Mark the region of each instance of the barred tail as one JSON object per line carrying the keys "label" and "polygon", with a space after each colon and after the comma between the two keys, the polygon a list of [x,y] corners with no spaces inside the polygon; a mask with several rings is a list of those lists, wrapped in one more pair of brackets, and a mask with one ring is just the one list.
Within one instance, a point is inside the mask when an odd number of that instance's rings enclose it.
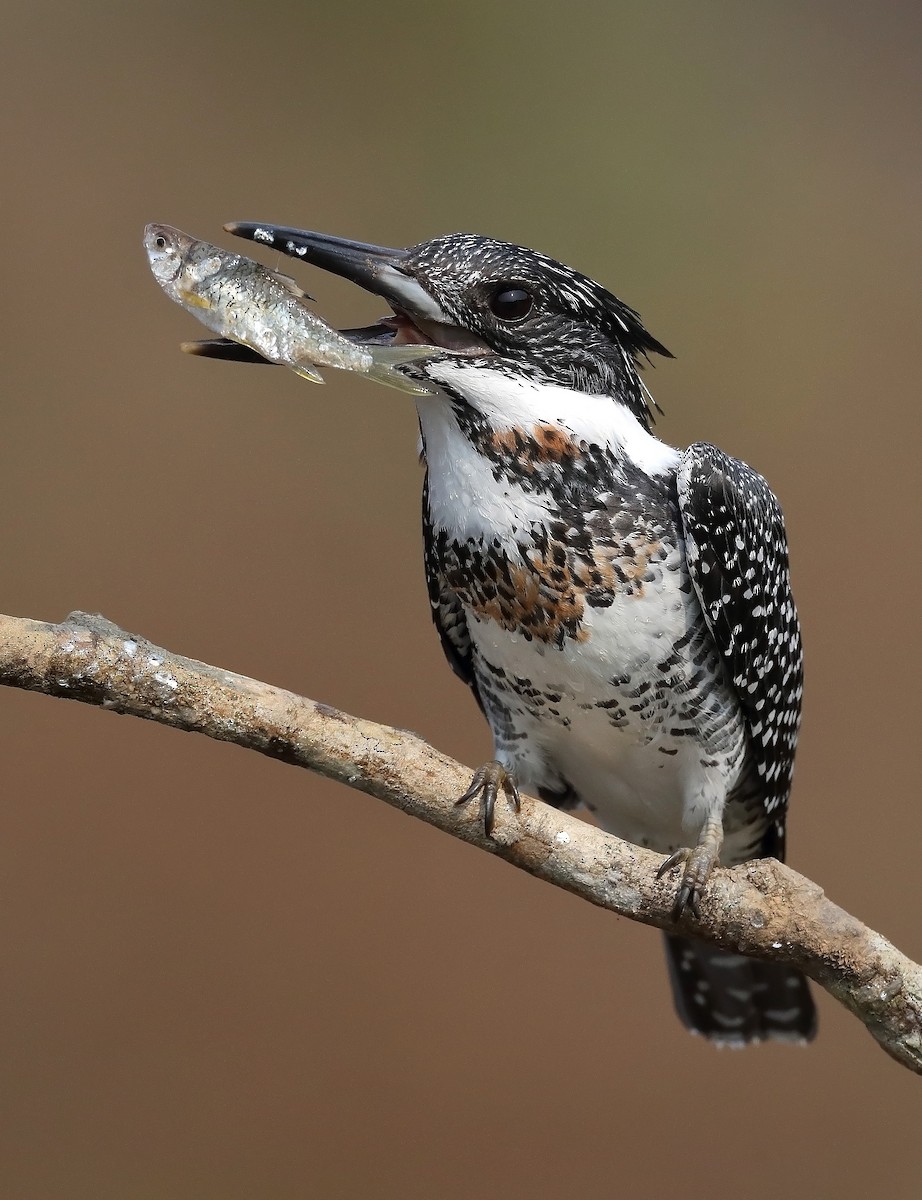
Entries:
{"label": "barred tail", "polygon": [[680,1019],[692,1031],[703,1035],[717,1044],[737,1047],[765,1040],[801,1043],[811,1040],[816,1034],[816,1013],[806,980],[800,972],[784,964],[761,961],[718,949],[695,939],[666,935],[667,960],[675,1005]]}

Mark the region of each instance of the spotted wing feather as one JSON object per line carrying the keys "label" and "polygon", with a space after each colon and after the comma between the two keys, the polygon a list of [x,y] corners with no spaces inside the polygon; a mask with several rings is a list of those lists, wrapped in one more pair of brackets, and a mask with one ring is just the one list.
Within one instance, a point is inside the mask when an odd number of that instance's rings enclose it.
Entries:
{"label": "spotted wing feather", "polygon": [[772,819],[764,850],[781,858],[784,851],[784,815],[790,790],[800,719],[803,684],[803,658],[799,624],[790,585],[786,532],[780,505],[764,479],[745,464],[706,443],[695,443],[684,453],[677,472],[677,486],[690,573],[705,619],[722,655],[745,718],[751,759],[760,782],[763,805]]}

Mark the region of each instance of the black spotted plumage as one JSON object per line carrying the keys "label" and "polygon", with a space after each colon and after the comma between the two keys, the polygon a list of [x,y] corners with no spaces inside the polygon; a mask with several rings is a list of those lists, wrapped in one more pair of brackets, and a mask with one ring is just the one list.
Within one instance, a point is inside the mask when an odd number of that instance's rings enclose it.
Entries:
{"label": "black spotted plumage", "polygon": [[[591,278],[530,249],[479,235],[451,234],[400,250],[282,227],[248,224],[233,231],[351,279],[387,300],[393,312],[376,330],[355,331],[356,339],[380,346],[390,339],[433,346],[432,354],[400,369],[432,392],[416,403],[428,467],[424,498],[426,569],[433,616],[451,667],[472,690],[492,730],[497,770],[477,773],[464,801],[481,797],[488,825],[501,773],[514,771],[523,787],[558,803],[584,803],[607,830],[670,855],[682,872],[675,892],[677,908],[695,909],[719,854],[726,864],[784,851],[784,825],[801,705],[802,657],[780,508],[764,480],[749,467],[702,443],[681,454],[652,436],[653,401],[639,374],[651,354],[668,354],[627,305]],[[730,955],[685,936],[669,940],[669,960],[676,1007],[685,1025],[715,1041],[739,1046],[757,1040],[809,1040],[816,1028],[808,984],[795,969]]]}
{"label": "black spotted plumage", "polygon": [[423,488],[423,536],[425,573],[432,616],[446,658],[455,674],[470,687],[479,706],[483,709],[483,703],[479,692],[472,659],[472,646],[464,608],[457,595],[446,586],[439,562],[436,544],[437,535],[429,519],[428,500],[428,471]]}
{"label": "black spotted plumage", "polygon": [[725,662],[743,712],[763,806],[773,816],[764,851],[783,859],[785,836],[784,816],[790,792],[803,695],[803,654],[799,624],[790,585],[786,534],[780,506],[764,478],[745,464],[707,443],[694,443],[683,455],[677,471],[677,489],[685,534],[688,567],[709,628]]}

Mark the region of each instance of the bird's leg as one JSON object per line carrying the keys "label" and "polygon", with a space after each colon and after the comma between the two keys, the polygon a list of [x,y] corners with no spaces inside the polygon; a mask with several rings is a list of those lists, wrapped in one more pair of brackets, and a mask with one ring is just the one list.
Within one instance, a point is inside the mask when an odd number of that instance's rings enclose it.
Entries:
{"label": "bird's leg", "polygon": [[522,808],[514,768],[504,766],[499,760],[491,760],[479,768],[474,774],[469,789],[455,802],[457,807],[467,803],[482,795],[484,829],[487,837],[491,837],[494,824],[496,798],[500,787],[512,802],[517,813]]}
{"label": "bird's leg", "polygon": [[723,839],[722,813],[709,815],[702,828],[696,845],[692,848],[681,848],[668,857],[657,871],[657,878],[661,878],[676,865],[684,864],[684,872],[673,907],[673,917],[678,920],[687,908],[696,917],[700,915],[700,900],[705,886],[718,859]]}

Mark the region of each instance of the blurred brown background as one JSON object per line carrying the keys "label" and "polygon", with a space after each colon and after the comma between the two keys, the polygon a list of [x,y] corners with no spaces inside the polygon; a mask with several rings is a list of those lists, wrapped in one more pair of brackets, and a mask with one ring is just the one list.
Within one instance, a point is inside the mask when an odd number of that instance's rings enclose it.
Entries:
{"label": "blurred brown background", "polygon": [[[177,344],[204,331],[157,290],[140,249],[142,225],[158,219],[223,242],[223,220],[268,219],[401,246],[459,228],[527,242],[591,273],[632,303],[677,356],[650,376],[669,442],[711,439],[767,474],[786,507],[808,654],[808,697],[791,824],[791,862],[915,958],[922,957],[918,872],[922,825],[914,751],[920,714],[918,518],[922,26],[917,5],[828,3],[470,4],[6,4],[2,20],[3,368],[0,509],[4,611],[57,621],[74,607],[96,610],[167,647],[419,732],[471,765],[487,755],[486,727],[442,660],[423,590],[413,403],[341,373],[316,389],[287,372],[188,359]],[[611,917],[359,795],[234,748],[39,696],[0,691],[5,777],[0,830],[0,1195],[19,1198],[633,1196],[920,1195],[920,1082],[888,1061],[852,1017],[821,995],[821,1037],[812,1048],[718,1052],[686,1035],[672,1014],[658,935]],[[329,319],[354,325],[381,312],[374,300],[319,272],[299,274]]]}

